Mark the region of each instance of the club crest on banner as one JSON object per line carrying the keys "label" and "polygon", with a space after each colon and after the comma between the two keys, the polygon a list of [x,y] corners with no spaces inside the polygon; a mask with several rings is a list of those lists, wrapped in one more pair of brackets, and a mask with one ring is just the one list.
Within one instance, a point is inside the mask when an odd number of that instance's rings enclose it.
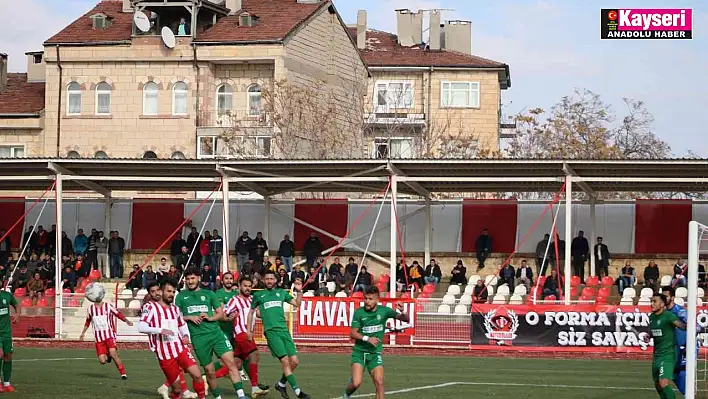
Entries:
{"label": "club crest on banner", "polygon": [[502,341],[501,344],[505,341],[512,341],[517,337],[516,332],[519,327],[519,320],[517,315],[513,310],[505,311],[505,315],[501,314],[497,315],[497,309],[491,309],[484,317],[484,325],[487,332],[486,337],[491,340]]}

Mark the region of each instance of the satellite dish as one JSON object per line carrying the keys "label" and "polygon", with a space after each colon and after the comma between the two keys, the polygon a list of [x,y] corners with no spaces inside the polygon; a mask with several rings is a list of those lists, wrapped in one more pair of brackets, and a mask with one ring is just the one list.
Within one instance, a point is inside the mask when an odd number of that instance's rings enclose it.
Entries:
{"label": "satellite dish", "polygon": [[161,31],[161,35],[164,45],[172,50],[175,47],[176,43],[175,35],[169,27],[163,27]]}
{"label": "satellite dish", "polygon": [[149,19],[146,15],[146,14],[141,11],[137,11],[135,14],[133,19],[136,26],[141,32],[147,32],[150,30],[151,24]]}

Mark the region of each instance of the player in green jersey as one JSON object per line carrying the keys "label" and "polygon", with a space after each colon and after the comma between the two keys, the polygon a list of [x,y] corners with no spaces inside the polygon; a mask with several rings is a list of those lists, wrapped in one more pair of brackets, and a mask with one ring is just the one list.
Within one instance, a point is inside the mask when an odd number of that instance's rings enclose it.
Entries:
{"label": "player in green jersey", "polygon": [[175,300],[175,304],[181,311],[188,326],[194,351],[200,366],[204,368],[210,392],[217,399],[221,398],[212,357],[214,353],[228,369],[233,385],[237,392],[239,399],[246,399],[243,386],[233,354],[233,348],[228,337],[222,332],[218,322],[224,320],[223,306],[218,300],[214,292],[200,288],[200,271],[196,268],[189,268],[184,273],[185,289],[180,292]]}
{"label": "player in green jersey", "polygon": [[275,287],[277,281],[275,271],[267,270],[264,274],[266,289],[254,292],[252,296],[251,310],[248,315],[247,322],[248,336],[249,340],[253,340],[254,316],[259,311],[263,326],[265,338],[272,355],[278,359],[281,363],[283,374],[275,387],[284,399],[289,399],[286,383],[290,384],[297,397],[301,399],[310,399],[310,396],[299,388],[293,373],[299,363],[296,347],[288,328],[282,303],[286,302],[298,308],[302,299],[302,292],[303,282],[298,278],[293,284],[293,290],[296,294],[295,298],[286,290]]}
{"label": "player in green jersey", "polygon": [[666,310],[668,299],[664,294],[657,294],[652,297],[651,306],[652,313],[650,315],[650,333],[654,340],[654,347],[652,367],[652,376],[655,383],[655,387],[661,399],[675,399],[676,397],[672,387],[670,385],[674,375],[674,368],[676,364],[676,343],[675,328],[677,328],[685,330],[686,326],[674,313]]}
{"label": "player in green jersey", "polygon": [[[215,293],[221,305],[225,307],[231,298],[238,295],[238,290],[233,288],[234,286],[234,276],[230,271],[223,274],[221,278],[221,288]],[[234,317],[232,316],[225,315],[223,320],[219,322],[220,327],[222,331],[230,340],[232,347],[236,347],[234,336],[233,325]],[[219,367],[220,363],[215,365],[217,379],[228,375],[228,369],[225,367]],[[243,369],[239,365],[239,371],[241,379],[244,381],[249,380]],[[237,365],[239,363],[236,357]]]}
{"label": "player in green jersey", "polygon": [[[2,359],[2,363],[0,363],[0,368],[3,384],[0,388],[0,392],[16,392],[10,381],[11,378],[13,353],[14,351],[12,337],[12,323],[17,323],[20,313],[20,307],[16,299],[11,293],[4,290],[0,290],[0,359]],[[14,308],[14,315],[11,316],[10,308]]]}
{"label": "player in green jersey", "polygon": [[383,399],[385,394],[384,383],[384,372],[382,354],[385,331],[388,320],[393,319],[408,323],[409,317],[404,311],[403,303],[398,303],[397,310],[384,306],[379,305],[380,294],[377,286],[372,286],[365,289],[364,307],[358,308],[354,313],[351,324],[350,337],[355,340],[351,358],[351,380],[345,390],[343,397],[348,399],[358,389],[362,382],[365,369],[370,373],[376,389],[376,399]]}

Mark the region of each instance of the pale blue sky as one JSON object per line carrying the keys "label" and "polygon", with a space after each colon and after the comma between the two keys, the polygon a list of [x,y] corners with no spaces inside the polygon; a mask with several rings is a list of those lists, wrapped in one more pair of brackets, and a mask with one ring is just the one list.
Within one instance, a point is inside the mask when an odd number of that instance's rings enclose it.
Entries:
{"label": "pale blue sky", "polygon": [[[563,95],[572,94],[574,88],[587,88],[600,94],[621,114],[622,96],[644,100],[656,118],[655,129],[657,135],[671,144],[675,156],[683,156],[690,149],[702,156],[708,157],[708,70],[708,1],[692,1],[624,0],[620,2],[592,2],[577,0],[485,0],[333,0],[346,22],[354,23],[357,9],[368,9],[369,27],[396,32],[394,8],[422,9],[441,8],[455,10],[443,12],[443,19],[471,19],[473,26],[472,50],[474,54],[508,63],[511,69],[512,88],[502,94],[507,113],[512,114],[527,107],[549,107]],[[98,0],[22,0],[0,0],[0,51],[11,55],[10,70],[25,71],[24,52],[41,48],[41,42],[92,7]],[[669,5],[673,8],[694,8],[694,39],[689,41],[671,40],[600,40],[600,9],[620,6],[624,8],[661,8]]]}

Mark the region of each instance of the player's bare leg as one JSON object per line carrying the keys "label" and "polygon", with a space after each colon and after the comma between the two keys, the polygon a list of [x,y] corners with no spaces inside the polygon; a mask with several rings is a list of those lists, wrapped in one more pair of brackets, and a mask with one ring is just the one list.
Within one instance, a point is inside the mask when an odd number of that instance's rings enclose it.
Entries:
{"label": "player's bare leg", "polygon": [[[5,355],[2,349],[0,349],[0,359],[4,359],[5,357]],[[3,369],[3,362],[0,362],[0,376],[2,375]],[[0,393],[4,392],[4,389],[3,384],[0,384]]]}
{"label": "player's bare leg", "polygon": [[[222,355],[220,359],[223,365],[228,368],[230,378],[233,384],[234,388],[237,392],[239,399],[245,398],[245,394],[243,388],[243,383],[240,377],[239,371],[233,352],[227,352]],[[213,363],[212,366],[213,369]]]}
{"label": "player's bare leg", "polygon": [[125,369],[121,360],[118,356],[117,350],[114,348],[109,348],[109,352],[110,358],[112,358],[118,370],[121,375],[121,378],[125,380],[127,379],[127,375]]}
{"label": "player's bare leg", "polygon": [[220,398],[220,391],[218,388],[218,380],[216,376],[216,371],[213,363],[204,367],[204,372],[205,376],[204,376],[210,392],[214,395],[215,398]]}
{"label": "player's bare leg", "polygon": [[193,388],[196,394],[198,399],[204,399],[206,396],[206,388],[202,378],[201,372],[197,366],[191,366],[186,369],[187,373],[189,373],[192,379]]}
{"label": "player's bare leg", "polygon": [[2,361],[2,373],[3,385],[1,389],[0,387],[0,392],[15,392],[15,389],[11,382],[12,365],[13,353],[9,352],[1,355]]}
{"label": "player's bare leg", "polygon": [[357,363],[353,363],[351,366],[351,377],[350,381],[345,390],[343,397],[346,398],[350,398],[353,393],[359,388],[363,381],[364,368],[361,364]]}
{"label": "player's bare leg", "polygon": [[[179,381],[182,393],[182,397],[185,399],[197,399],[198,395],[194,392],[190,391],[189,390],[186,383],[184,373],[181,373],[179,377]],[[159,395],[164,399],[169,399],[169,396],[172,384],[171,382],[166,380],[157,390],[158,395]]]}
{"label": "player's bare leg", "polygon": [[383,399],[385,395],[384,380],[384,368],[381,366],[374,368],[371,372],[372,379],[375,386],[376,392],[376,399]]}

